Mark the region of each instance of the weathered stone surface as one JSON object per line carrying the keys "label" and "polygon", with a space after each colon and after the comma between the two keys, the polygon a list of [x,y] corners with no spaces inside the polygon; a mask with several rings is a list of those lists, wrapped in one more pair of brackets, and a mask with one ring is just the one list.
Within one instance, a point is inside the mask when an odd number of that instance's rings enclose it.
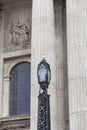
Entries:
{"label": "weathered stone surface", "polygon": [[57,90],[56,81],[56,55],[55,36],[55,32],[54,17],[54,13],[53,0],[33,0],[33,4],[32,19],[32,32],[31,53],[32,53],[31,62],[32,66],[31,67],[31,102],[31,130],[35,130],[36,127],[37,129],[37,120],[38,104],[37,102],[38,100],[39,86],[37,82],[37,67],[38,63],[42,60],[42,54],[46,52],[45,57],[48,63],[50,64],[51,68],[51,73],[52,77],[51,79],[51,83],[49,87],[50,100],[51,116],[51,129],[58,130],[57,120],[58,122],[57,115],[57,93],[56,88]]}
{"label": "weathered stone surface", "polygon": [[69,123],[68,112],[68,85],[67,80],[68,82],[67,77],[67,51],[66,47],[67,49],[66,36],[66,12],[65,1],[63,2],[60,0],[55,0],[54,3],[55,19],[55,28],[56,34],[55,32],[56,38],[56,58],[57,70],[56,68],[57,76],[57,104],[58,112],[57,110],[58,118],[58,129],[61,130],[65,130],[67,126],[67,130],[68,130]]}
{"label": "weathered stone surface", "polygon": [[[0,18],[0,87],[0,116],[3,117],[9,116],[9,98],[10,76],[10,70],[17,64],[23,61],[27,61],[32,62],[32,68],[31,72],[32,76],[31,85],[31,130],[33,130],[37,129],[37,115],[38,107],[37,109],[38,104],[37,103],[38,99],[39,87],[37,83],[37,67],[38,63],[42,60],[42,54],[46,52],[45,56],[47,61],[51,66],[52,76],[51,84],[49,87],[49,94],[51,95],[50,99],[51,113],[51,129],[56,130],[60,129],[61,130],[68,130],[69,123],[68,116],[68,102],[67,98],[68,94],[67,81],[67,62],[66,55],[67,57],[66,40],[66,25],[65,21],[66,17],[65,10],[66,9],[65,5],[65,1],[58,0],[52,1],[54,0],[33,0],[33,5],[31,0],[4,0],[2,1],[3,7],[3,11],[1,11]],[[16,123],[16,118],[15,120],[7,129],[7,127],[4,121],[0,121],[5,124],[4,125],[3,129],[12,130],[16,129],[17,130],[22,130],[22,127],[24,127],[24,123],[20,125]],[[31,34],[27,35],[27,32],[23,29],[25,28],[29,29],[27,31],[31,31],[31,24],[32,22],[32,43],[31,45],[32,49],[31,51],[30,45],[31,41],[27,44],[28,40],[28,36],[30,36]],[[8,118],[7,118],[6,120],[7,124],[10,119]],[[30,20],[29,26],[28,24],[28,20]],[[23,128],[23,130],[27,130],[27,128]],[[13,26],[17,29],[13,29],[12,25]],[[55,6],[55,7],[53,7],[53,1]],[[33,13],[32,11],[32,5],[33,7]],[[54,8],[56,9],[54,13]],[[30,46],[28,46],[24,45],[26,44]],[[31,22],[31,17],[32,17],[32,21]],[[54,22],[54,17],[55,17],[55,21]],[[22,39],[23,37],[24,35],[24,39]],[[17,37],[18,39],[15,38]],[[20,128],[17,127],[19,126]],[[33,14],[33,18],[32,15]]]}
{"label": "weathered stone surface", "polygon": [[16,130],[14,129],[19,130],[27,130],[28,129],[29,130],[30,128],[30,120],[29,116],[17,116],[19,117],[15,116],[17,117],[12,117],[0,118],[0,130]]}
{"label": "weathered stone surface", "polygon": [[26,3],[26,5],[24,4],[25,5],[20,5],[20,3],[16,2],[15,3],[19,5],[17,6],[16,4],[14,8],[13,5],[11,7],[10,4],[7,6],[5,6],[6,10],[5,8],[5,46],[4,51],[6,52],[11,51],[15,51],[23,49],[30,48],[31,44],[31,23],[32,25],[31,20],[31,7],[29,3]]}
{"label": "weathered stone surface", "polygon": [[[28,31],[29,33],[29,37],[31,34],[31,2],[28,0],[23,1],[25,0],[16,1],[18,0],[14,0],[12,1],[3,1],[2,11],[1,9],[0,12],[0,117],[4,117],[9,116],[9,97],[10,79],[10,72],[12,68],[13,67],[17,64],[21,62],[26,61],[30,62],[30,58],[31,52],[30,48],[30,43],[28,44],[27,43],[28,39],[29,40],[27,36],[26,37],[27,32],[25,33],[26,32],[22,29],[23,27],[24,29],[24,24],[26,26],[25,28],[28,28],[29,27]],[[20,21],[20,25],[21,24],[23,25],[18,26],[18,31],[22,32],[23,35],[21,36],[25,35],[24,37],[25,41],[23,42],[24,44],[23,46],[19,47],[18,44],[15,48],[14,44],[12,48],[11,43],[12,45],[11,41],[12,37],[10,32],[9,30],[11,27],[11,21],[15,22],[16,19],[17,21],[19,17]],[[29,26],[26,24],[29,24],[25,21],[30,20]],[[10,42],[10,47],[8,50],[8,46]],[[25,44],[29,45],[29,46],[26,46]],[[31,43],[31,38],[30,37],[30,41]],[[1,5],[1,0],[0,3]]]}
{"label": "weathered stone surface", "polygon": [[69,97],[69,114],[70,126],[70,130],[83,130],[87,129],[87,38],[86,34],[87,16],[87,2],[86,0],[80,1],[82,0],[76,0],[70,1],[72,0],[67,0],[67,7],[66,5],[67,11],[67,48],[68,66],[68,79]]}

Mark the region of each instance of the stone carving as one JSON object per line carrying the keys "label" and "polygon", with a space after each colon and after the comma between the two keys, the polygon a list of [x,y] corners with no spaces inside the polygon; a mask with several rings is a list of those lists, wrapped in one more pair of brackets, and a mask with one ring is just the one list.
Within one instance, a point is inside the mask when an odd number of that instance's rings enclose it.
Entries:
{"label": "stone carving", "polygon": [[25,23],[21,23],[19,19],[18,19],[14,21],[11,21],[11,24],[9,29],[10,35],[10,44],[8,46],[8,50],[14,50],[26,48],[30,47],[31,39],[31,23],[29,19],[27,21],[25,25]]}

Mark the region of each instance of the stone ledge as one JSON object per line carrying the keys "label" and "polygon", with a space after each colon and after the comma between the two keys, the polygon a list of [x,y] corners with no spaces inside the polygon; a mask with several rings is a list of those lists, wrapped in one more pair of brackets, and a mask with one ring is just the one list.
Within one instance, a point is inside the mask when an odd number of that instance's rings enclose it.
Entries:
{"label": "stone ledge", "polygon": [[2,54],[3,59],[5,59],[17,57],[28,55],[31,55],[31,49],[26,49],[24,50],[16,51],[10,52],[6,52]]}
{"label": "stone ledge", "polygon": [[18,129],[25,130],[25,128],[28,129],[30,128],[30,119],[29,115],[24,115],[22,116],[7,117],[4,117],[0,118],[0,130],[13,130],[16,129],[14,130]]}

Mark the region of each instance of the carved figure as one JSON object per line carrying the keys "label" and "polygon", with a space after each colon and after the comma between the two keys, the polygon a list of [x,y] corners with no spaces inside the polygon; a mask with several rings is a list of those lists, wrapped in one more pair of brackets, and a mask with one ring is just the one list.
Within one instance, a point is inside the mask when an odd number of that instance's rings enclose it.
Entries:
{"label": "carved figure", "polygon": [[[11,43],[15,45],[23,44],[24,42],[24,44],[29,43],[29,42],[31,38],[31,26],[29,26],[26,24],[21,24],[19,19],[18,18],[15,22],[11,22],[10,30],[11,38]],[[30,24],[30,23],[29,22],[29,24]]]}
{"label": "carved figure", "polygon": [[21,33],[22,38],[22,42],[28,42],[29,40],[29,31],[28,27],[24,24],[23,26],[22,24],[22,28],[21,32],[22,34]]}
{"label": "carved figure", "polygon": [[17,20],[13,23],[14,22],[11,23],[10,32],[12,36],[11,39],[11,43],[15,44],[16,46],[20,41],[19,26],[20,22],[21,21]]}

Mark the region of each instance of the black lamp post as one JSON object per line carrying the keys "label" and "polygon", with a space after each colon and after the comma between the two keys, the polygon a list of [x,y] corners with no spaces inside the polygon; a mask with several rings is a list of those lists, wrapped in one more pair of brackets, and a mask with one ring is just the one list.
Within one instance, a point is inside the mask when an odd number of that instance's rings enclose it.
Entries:
{"label": "black lamp post", "polygon": [[50,110],[49,95],[47,93],[48,86],[50,83],[51,77],[51,73],[50,66],[46,61],[44,58],[38,65],[37,74],[38,78],[38,82],[40,85],[40,89],[38,99],[38,125],[37,130],[51,130],[50,127]]}

